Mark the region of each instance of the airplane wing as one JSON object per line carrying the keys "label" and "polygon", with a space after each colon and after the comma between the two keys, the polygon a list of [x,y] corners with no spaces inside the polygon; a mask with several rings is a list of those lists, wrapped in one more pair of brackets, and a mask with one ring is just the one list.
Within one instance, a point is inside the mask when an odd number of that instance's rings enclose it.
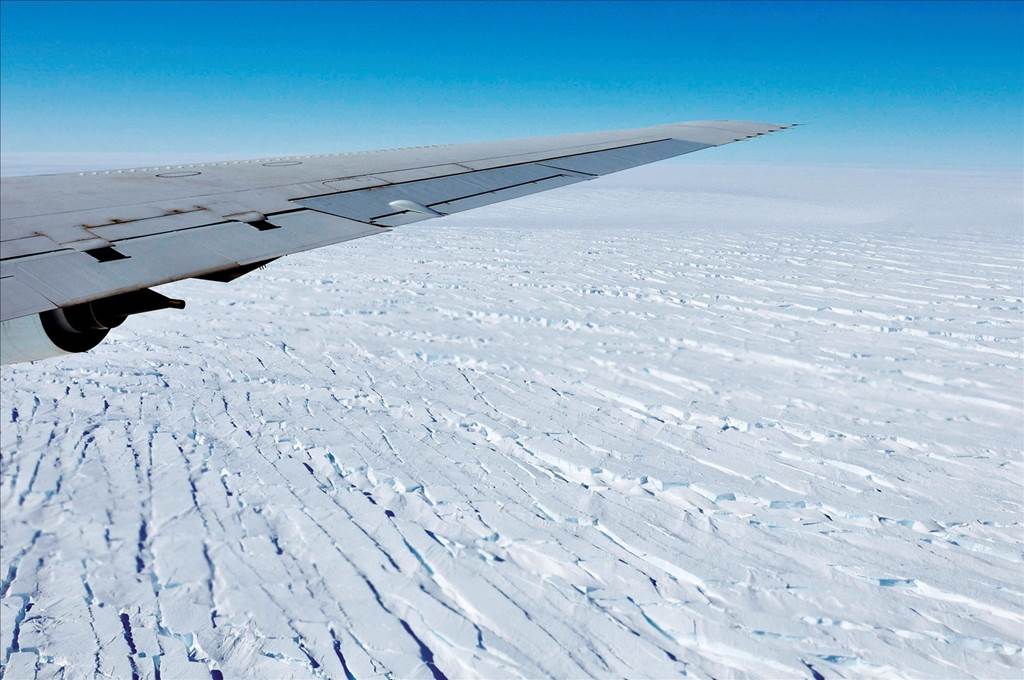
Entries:
{"label": "airplane wing", "polygon": [[0,179],[0,319],[3,329],[4,363],[35,358],[40,327],[61,351],[85,351],[130,314],[184,305],[148,289],[153,286],[191,277],[228,281],[280,256],[389,231],[396,227],[580,182],[624,169],[777,131],[790,125],[729,121],[699,121],[638,129],[494,142],[411,148],[362,153],[322,155],[7,178]]}

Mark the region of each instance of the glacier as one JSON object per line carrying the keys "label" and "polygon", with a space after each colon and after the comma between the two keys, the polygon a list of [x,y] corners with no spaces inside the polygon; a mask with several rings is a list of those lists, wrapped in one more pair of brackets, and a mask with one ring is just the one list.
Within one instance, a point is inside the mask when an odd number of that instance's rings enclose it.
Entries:
{"label": "glacier", "polygon": [[187,280],[160,289],[188,301],[188,308],[134,317],[91,353],[3,369],[0,379],[0,651],[4,678],[394,678],[687,677],[708,678],[1019,677],[1024,671],[1024,361],[1024,265],[1018,177],[1012,173],[714,166],[683,163],[648,168],[280,260],[229,285]]}

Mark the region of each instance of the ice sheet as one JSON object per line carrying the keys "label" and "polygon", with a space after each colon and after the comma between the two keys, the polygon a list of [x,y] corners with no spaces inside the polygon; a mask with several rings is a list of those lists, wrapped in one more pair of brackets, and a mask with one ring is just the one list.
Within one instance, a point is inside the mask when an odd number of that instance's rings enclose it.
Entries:
{"label": "ice sheet", "polygon": [[[779,228],[722,227],[657,211],[669,191],[589,186],[288,258],[228,285],[193,281],[166,287],[189,308],[134,317],[91,354],[2,370],[0,645],[6,678],[39,677],[520,677],[1019,677],[1024,667],[1022,300],[1021,236],[1014,228],[962,234],[911,229],[837,211],[821,229],[792,200],[765,198]],[[545,214],[551,228],[514,228],[515,216]],[[623,218],[622,201],[637,207],[634,224]]]}

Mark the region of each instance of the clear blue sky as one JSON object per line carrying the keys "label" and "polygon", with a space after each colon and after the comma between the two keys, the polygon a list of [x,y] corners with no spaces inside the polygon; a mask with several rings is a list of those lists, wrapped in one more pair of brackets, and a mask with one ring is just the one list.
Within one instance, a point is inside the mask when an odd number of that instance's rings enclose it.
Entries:
{"label": "clear blue sky", "polygon": [[1024,6],[1011,3],[584,4],[155,3],[69,4],[3,2],[0,20],[0,149],[4,152],[190,152],[232,156],[374,148],[626,127],[702,118],[735,118],[811,124],[790,134],[715,151],[717,160],[843,163],[924,166],[1019,166],[1022,160],[1024,92]]}

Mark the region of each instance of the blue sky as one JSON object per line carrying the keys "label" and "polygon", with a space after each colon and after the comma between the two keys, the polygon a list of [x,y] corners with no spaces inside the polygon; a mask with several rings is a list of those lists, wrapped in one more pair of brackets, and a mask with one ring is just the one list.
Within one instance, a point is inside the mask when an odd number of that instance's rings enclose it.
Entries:
{"label": "blue sky", "polygon": [[715,160],[960,167],[1019,167],[1022,161],[1024,93],[1024,6],[1011,3],[850,3],[741,4],[689,3],[445,4],[245,3],[2,3],[0,20],[0,151],[11,152],[134,152],[245,156],[363,149],[627,127],[703,118],[734,118],[810,124],[792,133],[715,151]]}

